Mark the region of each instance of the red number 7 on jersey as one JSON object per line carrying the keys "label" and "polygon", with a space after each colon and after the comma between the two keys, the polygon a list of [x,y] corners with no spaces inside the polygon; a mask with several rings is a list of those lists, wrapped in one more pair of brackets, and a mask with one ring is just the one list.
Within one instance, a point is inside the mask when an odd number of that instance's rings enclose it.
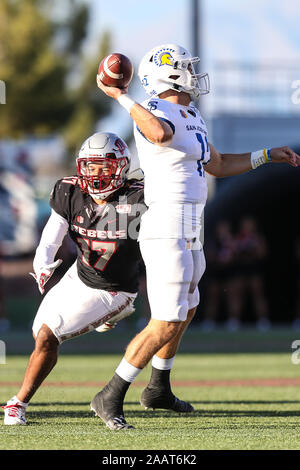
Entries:
{"label": "red number 7 on jersey", "polygon": [[[92,240],[81,238],[77,238],[77,242],[81,248],[82,254],[82,259],[83,263],[90,267],[92,267],[103,272],[111,258],[116,251],[117,246],[115,241],[106,241],[108,242],[102,241]],[[100,255],[94,264],[90,264],[91,252],[98,252]]]}

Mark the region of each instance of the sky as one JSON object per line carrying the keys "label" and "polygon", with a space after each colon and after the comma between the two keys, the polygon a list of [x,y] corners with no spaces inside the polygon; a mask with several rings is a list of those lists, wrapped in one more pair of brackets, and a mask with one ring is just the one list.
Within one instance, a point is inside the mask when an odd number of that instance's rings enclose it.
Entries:
{"label": "sky", "polygon": [[[202,64],[202,69],[210,74],[212,89],[211,96],[205,99],[211,100],[213,91],[213,66],[220,61],[231,61],[264,63],[271,62],[281,64],[285,62],[299,63],[299,72],[295,79],[300,79],[300,0],[200,0],[200,35],[199,40]],[[137,72],[138,63],[146,52],[156,45],[172,42],[182,45],[188,49],[192,49],[191,20],[191,0],[152,0],[148,2],[136,0],[114,0],[111,8],[108,2],[100,0],[90,0],[91,13],[90,36],[89,46],[92,47],[93,39],[103,32],[109,30],[112,35],[112,52],[120,52],[131,58]],[[116,102],[112,117],[100,124],[109,127],[113,121],[115,131],[124,135],[131,124],[125,111]],[[146,96],[138,82],[129,89],[131,97],[141,102]]]}
{"label": "sky", "polygon": [[[199,0],[201,5],[201,38],[199,38],[204,63],[209,67],[217,60],[255,60],[259,61],[270,60],[300,60],[300,30],[299,26],[300,10],[300,0]],[[136,0],[114,0],[113,9],[107,7],[107,3],[100,0],[90,0],[92,14],[91,35],[95,35],[104,30],[111,30],[114,49],[123,52],[131,58],[136,65],[145,53],[154,46],[168,42],[174,42],[191,49],[191,23],[190,0],[152,0],[148,3]]]}

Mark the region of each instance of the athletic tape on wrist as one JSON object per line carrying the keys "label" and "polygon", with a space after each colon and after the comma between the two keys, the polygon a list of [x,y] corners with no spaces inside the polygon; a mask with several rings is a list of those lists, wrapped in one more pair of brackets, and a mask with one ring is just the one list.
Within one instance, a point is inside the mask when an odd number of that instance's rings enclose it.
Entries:
{"label": "athletic tape on wrist", "polygon": [[259,166],[263,165],[263,164],[271,162],[270,151],[270,149],[266,149],[266,148],[251,153],[251,165],[253,169],[255,169]]}
{"label": "athletic tape on wrist", "polygon": [[123,106],[127,111],[129,114],[131,109],[131,108],[136,102],[130,98],[128,94],[122,94],[118,99],[119,104]]}

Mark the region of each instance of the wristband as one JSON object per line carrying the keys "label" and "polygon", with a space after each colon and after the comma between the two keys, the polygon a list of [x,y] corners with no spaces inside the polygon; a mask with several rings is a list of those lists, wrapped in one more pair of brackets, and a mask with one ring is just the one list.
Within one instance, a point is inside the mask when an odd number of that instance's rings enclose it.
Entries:
{"label": "wristband", "polygon": [[272,149],[264,149],[254,152],[251,153],[251,165],[253,169],[254,169],[263,164],[271,162],[270,151]]}
{"label": "wristband", "polygon": [[128,94],[123,94],[117,99],[119,103],[119,104],[123,106],[127,111],[129,114],[131,109],[131,108],[136,102],[130,98]]}

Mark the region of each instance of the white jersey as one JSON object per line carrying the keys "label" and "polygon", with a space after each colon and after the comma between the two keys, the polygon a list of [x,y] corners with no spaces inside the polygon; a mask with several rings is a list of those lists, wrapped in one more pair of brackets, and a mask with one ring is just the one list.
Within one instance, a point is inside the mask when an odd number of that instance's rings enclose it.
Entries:
{"label": "white jersey", "polygon": [[194,105],[184,106],[176,104],[157,98],[150,98],[141,104],[156,116],[166,121],[172,129],[174,134],[172,140],[169,145],[164,147],[156,145],[147,140],[135,124],[134,131],[135,139],[141,168],[145,177],[145,202],[150,209],[143,215],[139,239],[152,238],[189,238],[195,228],[199,230],[201,214],[207,198],[207,184],[203,167],[210,159],[210,152],[207,137],[207,129],[198,109]]}

